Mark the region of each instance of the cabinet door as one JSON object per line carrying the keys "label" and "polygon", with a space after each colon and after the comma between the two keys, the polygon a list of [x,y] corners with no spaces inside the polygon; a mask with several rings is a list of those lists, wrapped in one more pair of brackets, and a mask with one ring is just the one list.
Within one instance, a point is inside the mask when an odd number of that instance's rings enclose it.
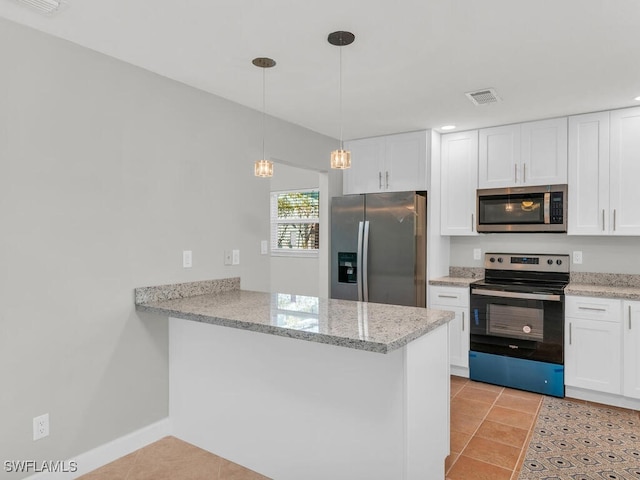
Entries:
{"label": "cabinet door", "polygon": [[484,129],[479,130],[479,173],[478,184],[479,188],[491,188],[508,187],[521,183],[521,172],[518,171],[519,167],[521,150],[520,145],[520,125],[508,125],[504,126]]}
{"label": "cabinet door", "polygon": [[624,320],[623,324],[624,334],[624,386],[623,390],[625,396],[640,399],[640,302],[630,301],[624,301]]}
{"label": "cabinet door", "polygon": [[609,112],[604,112],[569,117],[568,156],[569,171],[568,176],[568,235],[599,235],[608,234],[609,204]]}
{"label": "cabinet door", "polygon": [[430,301],[430,307],[436,309],[445,310],[454,312],[455,316],[448,325],[449,332],[450,356],[450,365],[464,368],[468,368],[469,344],[469,288],[464,288],[437,286],[432,286],[429,291]]}
{"label": "cabinet door", "polygon": [[419,131],[389,136],[385,137],[386,143],[384,168],[382,172],[383,190],[388,191],[427,191],[426,167],[427,163],[427,136],[425,131]]}
{"label": "cabinet door", "polygon": [[441,141],[441,235],[476,235],[475,226],[476,194],[478,175],[478,131],[473,131],[442,135]]}
{"label": "cabinet door", "polygon": [[521,170],[519,182],[524,185],[534,185],[563,184],[567,183],[567,117],[525,123],[521,124]]}
{"label": "cabinet door", "polygon": [[352,160],[352,164],[350,169],[344,170],[343,179],[343,194],[353,194],[377,192],[382,191],[382,181],[384,157],[385,153],[385,141],[384,137],[369,138],[345,142],[345,149],[351,150]]}
{"label": "cabinet door", "polygon": [[594,320],[572,317],[567,317],[565,332],[565,385],[572,386],[602,392],[616,394],[621,394],[621,375],[622,357],[621,350],[622,344],[620,318],[613,321],[606,321]]}
{"label": "cabinet door", "polygon": [[640,176],[640,108],[631,108],[610,112],[611,125],[610,166],[610,205],[612,218],[611,233],[615,235],[640,235],[640,190],[638,180]]}

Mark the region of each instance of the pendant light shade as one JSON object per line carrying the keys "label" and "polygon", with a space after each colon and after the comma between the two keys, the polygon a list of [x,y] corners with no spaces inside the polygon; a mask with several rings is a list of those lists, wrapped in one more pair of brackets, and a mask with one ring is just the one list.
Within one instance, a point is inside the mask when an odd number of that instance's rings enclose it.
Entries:
{"label": "pendant light shade", "polygon": [[335,150],[331,152],[331,168],[336,169],[347,169],[351,167],[351,152],[347,150],[342,149]]}
{"label": "pendant light shade", "polygon": [[[344,150],[343,135],[342,108],[342,49],[340,49],[339,87],[339,100],[340,122],[340,144],[339,148],[331,153],[331,168],[336,169],[347,169],[351,167],[351,152],[347,150]],[[351,44],[355,40],[355,36],[353,33],[345,31],[336,31],[328,35],[328,42],[332,45],[340,47]]]}
{"label": "pendant light shade", "polygon": [[264,57],[259,57],[252,60],[252,64],[263,69],[263,99],[262,122],[262,159],[255,161],[254,168],[254,175],[258,177],[273,177],[273,162],[265,158],[265,75],[266,69],[275,66],[276,62],[272,59]]}
{"label": "pendant light shade", "polygon": [[273,162],[265,159],[261,160],[256,160],[254,167],[254,172],[255,176],[260,177],[273,177]]}

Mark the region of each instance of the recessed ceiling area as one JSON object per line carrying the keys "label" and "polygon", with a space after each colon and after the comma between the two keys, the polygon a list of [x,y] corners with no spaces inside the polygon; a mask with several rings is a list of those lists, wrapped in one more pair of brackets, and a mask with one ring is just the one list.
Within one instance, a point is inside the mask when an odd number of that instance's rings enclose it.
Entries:
{"label": "recessed ceiling area", "polygon": [[[264,2],[253,0],[67,0],[64,10],[47,17],[15,0],[0,0],[0,16],[67,40],[254,109],[262,111],[262,72],[250,63],[256,57],[277,58],[278,66],[268,73],[266,113],[338,139],[339,135],[339,51],[327,42],[327,34],[341,29],[355,33],[356,41],[342,49],[344,139],[356,138],[453,125],[460,130],[636,105],[640,89],[640,0],[547,0],[525,1],[501,0],[400,0],[307,1],[275,0]],[[475,106],[464,94],[494,88],[501,101]]]}

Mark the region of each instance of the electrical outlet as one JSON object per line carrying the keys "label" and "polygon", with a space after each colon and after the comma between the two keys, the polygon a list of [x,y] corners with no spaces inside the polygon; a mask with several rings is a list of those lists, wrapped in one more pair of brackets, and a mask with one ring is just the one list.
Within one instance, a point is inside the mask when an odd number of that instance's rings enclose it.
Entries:
{"label": "electrical outlet", "polygon": [[582,264],[583,260],[583,256],[582,251],[573,251],[573,263],[576,264]]}
{"label": "electrical outlet", "polygon": [[240,251],[236,249],[235,249],[233,250],[232,251],[232,265],[239,265],[240,263]]}
{"label": "electrical outlet", "polygon": [[481,249],[479,248],[474,248],[473,251],[473,259],[476,260],[481,260]]}
{"label": "electrical outlet", "polygon": [[224,265],[232,265],[232,252],[228,250],[224,252]]}
{"label": "electrical outlet", "polygon": [[261,254],[264,255],[268,254],[268,241],[266,240],[262,240],[261,243]]}
{"label": "electrical outlet", "polygon": [[183,268],[191,268],[192,266],[192,251],[188,250],[184,250],[186,251],[183,251]]}
{"label": "electrical outlet", "polygon": [[33,441],[49,436],[49,414],[47,413],[33,418]]}

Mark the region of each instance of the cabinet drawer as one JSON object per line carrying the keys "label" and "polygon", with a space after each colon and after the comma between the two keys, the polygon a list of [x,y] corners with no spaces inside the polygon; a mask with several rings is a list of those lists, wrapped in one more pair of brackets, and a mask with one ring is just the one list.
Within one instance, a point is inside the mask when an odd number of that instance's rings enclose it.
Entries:
{"label": "cabinet drawer", "polygon": [[469,307],[469,288],[455,287],[432,286],[429,290],[430,294],[430,304],[433,306],[437,306]]}
{"label": "cabinet drawer", "polygon": [[619,323],[621,320],[621,311],[622,301],[618,299],[614,299],[591,297],[566,296],[565,311],[565,316],[595,320],[615,322]]}

